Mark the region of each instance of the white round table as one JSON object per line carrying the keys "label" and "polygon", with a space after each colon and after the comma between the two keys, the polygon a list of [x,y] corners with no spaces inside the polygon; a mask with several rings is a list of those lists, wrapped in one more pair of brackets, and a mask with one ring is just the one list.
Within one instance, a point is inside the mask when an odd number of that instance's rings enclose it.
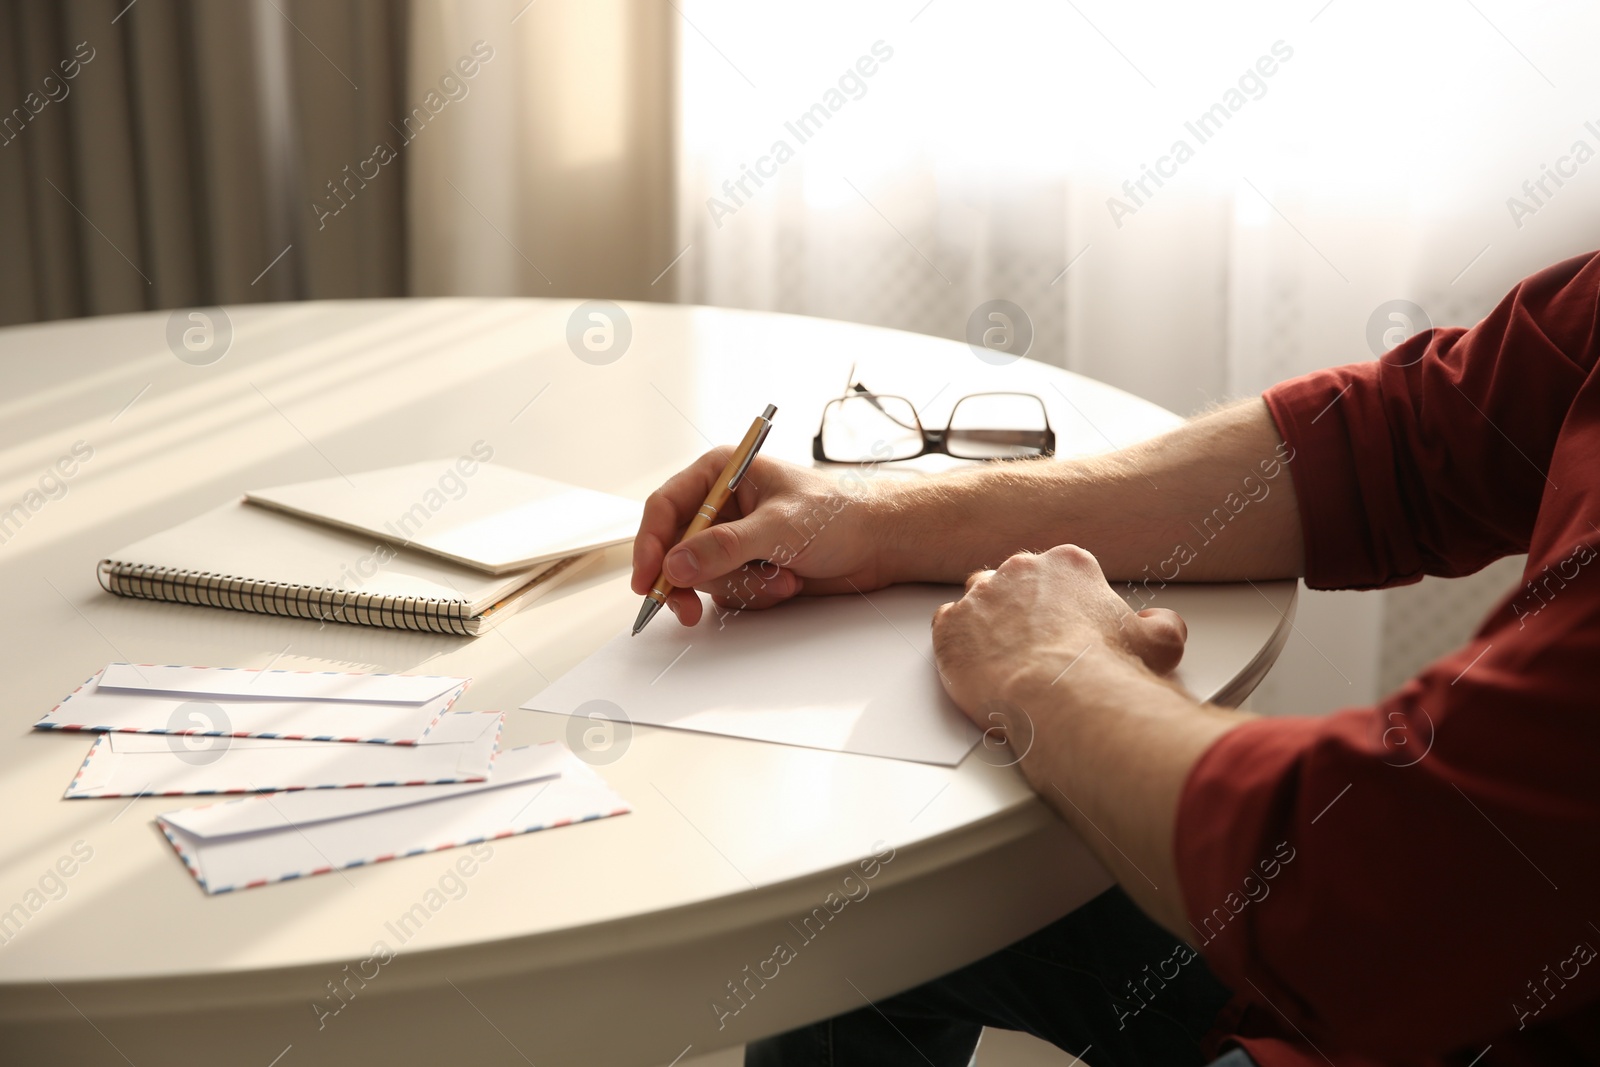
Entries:
{"label": "white round table", "polygon": [[[94,563],[115,549],[257,487],[461,454],[487,441],[496,462],[639,499],[710,445],[735,440],[767,401],[780,408],[765,454],[806,462],[823,403],[843,390],[851,363],[871,389],[907,395],[936,425],[960,395],[1009,388],[1043,396],[1065,457],[1125,445],[1174,425],[1176,416],[1112,388],[1027,360],[996,367],[954,341],[802,317],[653,304],[624,304],[633,335],[623,356],[605,365],[577,359],[566,338],[575,300],[427,299],[231,307],[232,345],[220,361],[198,366],[172,354],[164,311],[0,330],[6,396],[0,402],[0,511],[23,502],[0,547],[8,726],[0,738],[0,1045],[7,1063],[142,1064],[666,1064],[852,1008],[969,962],[1061,916],[1110,884],[1104,870],[1010,769],[975,754],[953,769],[636,726],[623,757],[598,769],[636,808],[622,817],[499,841],[470,877],[453,877],[460,849],[208,898],[174,855],[151,820],[194,798],[61,799],[93,737],[32,731],[32,722],[107,661],[456,674],[474,678],[457,710],[507,709],[506,745],[568,738],[569,719],[514,709],[632,619],[639,599],[627,590],[625,549],[478,640],[118,599],[99,590]],[[1185,615],[1192,635],[1180,678],[1195,694],[1228,704],[1243,700],[1271,664],[1291,628],[1295,583],[1169,588],[1160,600]],[[892,851],[870,888],[767,982],[751,973],[872,851]],[[63,495],[28,497],[59,457],[78,455]],[[394,921],[422,904],[427,920],[398,939]]]}

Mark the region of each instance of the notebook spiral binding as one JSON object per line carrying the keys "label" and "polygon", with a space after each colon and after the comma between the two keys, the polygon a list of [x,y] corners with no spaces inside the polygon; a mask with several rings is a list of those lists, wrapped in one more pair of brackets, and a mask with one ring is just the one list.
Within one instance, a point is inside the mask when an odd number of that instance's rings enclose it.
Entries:
{"label": "notebook spiral binding", "polygon": [[270,582],[178,568],[123,564],[107,559],[99,562],[96,573],[103,589],[115,595],[325,621],[471,636],[464,602],[427,598],[352,592],[336,589]]}

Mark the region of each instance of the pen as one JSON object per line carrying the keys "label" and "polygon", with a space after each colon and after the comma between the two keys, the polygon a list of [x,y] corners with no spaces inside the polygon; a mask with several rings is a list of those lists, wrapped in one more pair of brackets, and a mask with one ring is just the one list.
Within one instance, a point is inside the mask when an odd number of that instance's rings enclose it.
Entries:
{"label": "pen", "polygon": [[[742,479],[770,431],[776,406],[769,404],[761,415],[756,418],[713,485],[707,497],[678,543],[702,531],[711,525]],[[665,563],[650,592],[645,597],[632,629],[632,635],[636,636],[663,606],[674,587],[666,576]]]}

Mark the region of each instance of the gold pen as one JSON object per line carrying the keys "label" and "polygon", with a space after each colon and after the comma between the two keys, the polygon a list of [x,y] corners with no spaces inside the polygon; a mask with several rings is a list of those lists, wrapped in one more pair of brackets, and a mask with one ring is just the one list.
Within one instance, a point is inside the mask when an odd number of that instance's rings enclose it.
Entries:
{"label": "gold pen", "polygon": [[[742,479],[770,431],[776,406],[768,404],[761,416],[756,418],[713,485],[707,497],[677,544],[711,526]],[[674,587],[666,576],[665,563],[651,590],[645,598],[632,629],[632,635],[637,635],[663,606]]]}

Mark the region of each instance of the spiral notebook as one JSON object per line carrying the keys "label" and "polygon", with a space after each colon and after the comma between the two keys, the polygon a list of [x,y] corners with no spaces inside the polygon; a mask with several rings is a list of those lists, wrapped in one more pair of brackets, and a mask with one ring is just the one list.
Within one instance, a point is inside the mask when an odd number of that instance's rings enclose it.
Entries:
{"label": "spiral notebook", "polygon": [[109,592],[124,596],[326,621],[476,636],[599,556],[597,552],[582,553],[509,574],[494,575],[376,538],[240,501],[230,503],[117,551],[97,565],[101,585]]}

